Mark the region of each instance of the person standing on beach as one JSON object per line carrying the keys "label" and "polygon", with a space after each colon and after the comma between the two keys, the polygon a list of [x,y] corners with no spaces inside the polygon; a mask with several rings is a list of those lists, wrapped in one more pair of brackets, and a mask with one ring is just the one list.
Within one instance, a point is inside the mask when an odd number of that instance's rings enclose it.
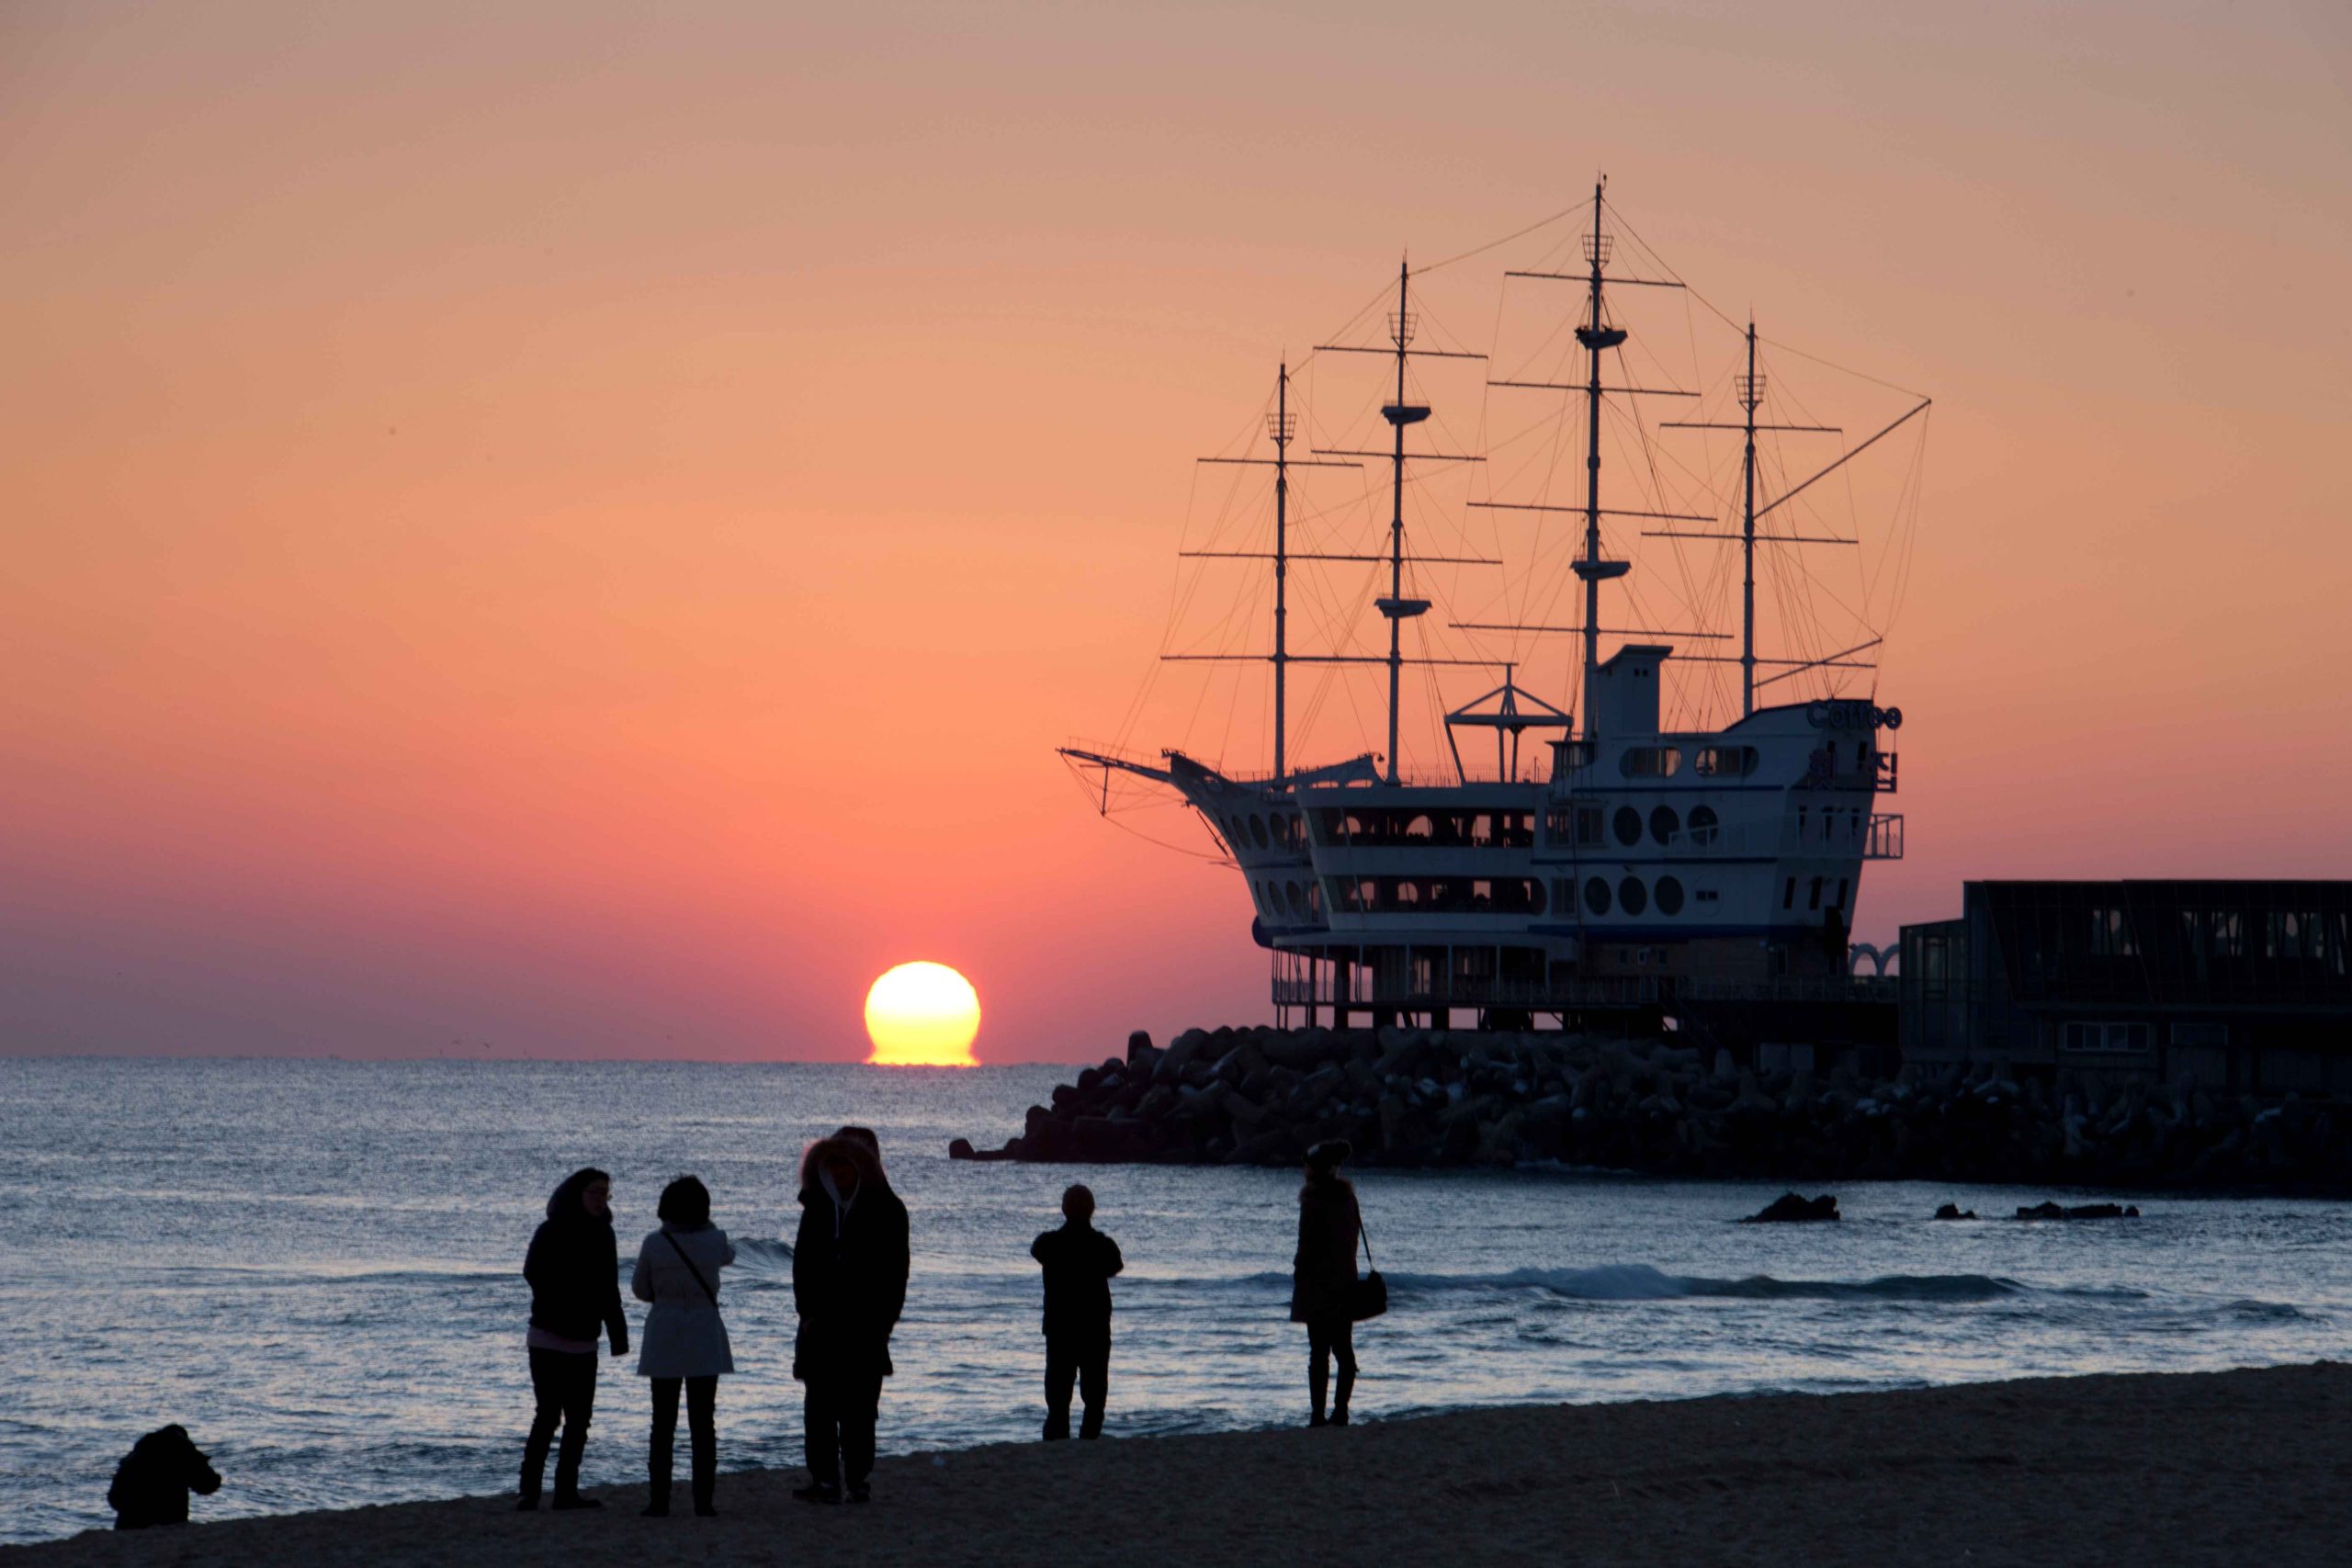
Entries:
{"label": "person standing on beach", "polygon": [[801,1160],[799,1201],[803,1207],[794,1247],[793,1288],[798,1320],[793,1374],[804,1383],[805,1448],[811,1483],[793,1494],[806,1502],[831,1504],[841,1502],[845,1483],[850,1502],[868,1502],[881,1382],[893,1371],[888,1343],[904,1305],[910,1269],[908,1211],[887,1182],[873,1134],[852,1128],[811,1145]]}
{"label": "person standing on beach", "polygon": [[713,1517],[716,1467],[715,1400],[718,1376],[734,1371],[729,1338],[718,1309],[719,1271],[736,1259],[726,1233],[710,1225],[710,1196],[705,1184],[692,1175],[677,1178],[662,1190],[657,1213],[663,1224],[642,1242],[632,1277],[632,1293],[652,1305],[644,1323],[638,1372],[650,1380],[652,1412],[648,1461],[650,1497],[646,1517],[667,1517],[672,1483],[674,1442],[682,1384],[689,1416],[694,1513]]}
{"label": "person standing on beach", "polygon": [[[1363,1224],[1352,1184],[1338,1172],[1352,1149],[1343,1139],[1317,1144],[1306,1156],[1306,1179],[1299,1196],[1300,1213],[1290,1318],[1307,1327],[1310,1355],[1311,1427],[1349,1424],[1349,1403],[1358,1367],[1351,1344],[1354,1300],[1358,1279],[1354,1258]],[[1339,1376],[1329,1418],[1324,1413],[1329,1364],[1336,1357]]]}
{"label": "person standing on beach", "polygon": [[1062,1196],[1063,1226],[1041,1234],[1033,1244],[1032,1256],[1044,1269],[1044,1330],[1046,1339],[1046,1393],[1047,1411],[1043,1435],[1046,1440],[1068,1439],[1073,1381],[1077,1382],[1085,1407],[1080,1436],[1087,1440],[1100,1438],[1106,1401],[1113,1304],[1108,1283],[1125,1266],[1116,1242],[1092,1226],[1095,1200],[1088,1186],[1071,1185]]}
{"label": "person standing on beach", "polygon": [[522,1270],[533,1292],[526,1344],[536,1406],[521,1472],[518,1508],[526,1512],[538,1506],[548,1453],[560,1422],[562,1431],[552,1506],[557,1510],[598,1507],[599,1502],[580,1496],[578,1485],[597,1378],[597,1338],[602,1329],[616,1358],[627,1354],[629,1340],[617,1284],[617,1258],[610,1209],[610,1177],[599,1168],[582,1168],[567,1177],[548,1201],[545,1221],[536,1230]]}

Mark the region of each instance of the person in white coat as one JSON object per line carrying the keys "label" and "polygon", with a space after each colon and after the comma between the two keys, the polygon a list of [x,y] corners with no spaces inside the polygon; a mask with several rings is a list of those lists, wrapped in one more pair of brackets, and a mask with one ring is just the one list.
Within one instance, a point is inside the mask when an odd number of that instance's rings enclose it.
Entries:
{"label": "person in white coat", "polygon": [[641,1331],[638,1373],[651,1380],[652,1413],[649,1451],[650,1500],[644,1515],[660,1517],[668,1515],[674,1438],[682,1386],[689,1416],[695,1514],[713,1516],[716,1465],[715,1403],[718,1377],[734,1371],[729,1337],[718,1308],[719,1271],[736,1259],[727,1235],[710,1224],[710,1194],[695,1176],[683,1176],[664,1188],[657,1210],[663,1225],[641,1243],[631,1282],[635,1297],[652,1303]]}

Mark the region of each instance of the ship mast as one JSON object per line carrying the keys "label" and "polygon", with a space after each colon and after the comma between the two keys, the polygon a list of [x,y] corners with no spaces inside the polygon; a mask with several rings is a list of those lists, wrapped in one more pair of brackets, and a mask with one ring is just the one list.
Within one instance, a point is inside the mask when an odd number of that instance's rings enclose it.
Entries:
{"label": "ship mast", "polygon": [[1388,596],[1374,601],[1378,611],[1389,622],[1386,783],[1396,785],[1399,728],[1402,621],[1426,613],[1430,604],[1425,600],[1406,598],[1402,592],[1403,539],[1402,500],[1406,466],[1405,428],[1430,417],[1429,406],[1407,402],[1407,363],[1415,323],[1409,310],[1409,265],[1400,261],[1397,310],[1389,319],[1396,360],[1396,389],[1394,400],[1381,411],[1393,430],[1390,547],[1391,585]]}
{"label": "ship mast", "polygon": [[1585,552],[1573,569],[1586,587],[1582,626],[1583,659],[1583,720],[1585,736],[1594,735],[1596,678],[1599,667],[1600,609],[1599,588],[1603,581],[1626,574],[1630,562],[1604,560],[1600,554],[1600,508],[1601,381],[1601,354],[1625,341],[1625,332],[1605,326],[1603,315],[1603,275],[1612,247],[1602,227],[1605,178],[1596,184],[1593,197],[1593,227],[1582,246],[1589,264],[1589,321],[1575,333],[1589,357],[1586,388],[1588,420],[1587,485]]}
{"label": "ship mast", "polygon": [[1288,373],[1285,360],[1278,374],[1277,409],[1268,421],[1275,450],[1275,536],[1274,566],[1275,590],[1273,664],[1273,779],[1278,784],[1285,775],[1285,709],[1287,653],[1286,639],[1286,587],[1287,563],[1286,517],[1288,448],[1296,426],[1287,409]]}
{"label": "ship mast", "polygon": [[1743,718],[1753,714],[1756,679],[1755,633],[1755,541],[1756,412],[1760,400],[1762,384],[1756,372],[1757,333],[1752,314],[1746,332],[1747,368],[1737,386],[1744,414],[1745,451],[1744,461],[1743,547],[1744,564],[1742,652]]}

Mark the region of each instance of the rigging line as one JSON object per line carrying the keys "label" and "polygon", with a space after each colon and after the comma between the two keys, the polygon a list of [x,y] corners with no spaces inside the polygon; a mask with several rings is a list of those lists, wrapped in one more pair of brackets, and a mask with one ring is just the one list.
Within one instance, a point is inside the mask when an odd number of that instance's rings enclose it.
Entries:
{"label": "rigging line", "polygon": [[1414,276],[1440,270],[1522,238],[1552,224],[1588,209],[1589,202],[1580,199],[1577,203],[1514,232],[1433,264],[1412,270]]}
{"label": "rigging line", "polygon": [[[1684,288],[1735,331],[1745,331],[1741,324],[1679,276],[1639,233],[1614,205],[1604,198],[1604,208],[1617,218],[1620,227],[1632,237],[1655,264],[1664,269],[1668,278],[1684,284]],[[1811,354],[1789,344],[1759,337],[1759,341],[1767,343],[1843,374],[1847,374],[1913,398],[1926,398],[1925,394]]]}

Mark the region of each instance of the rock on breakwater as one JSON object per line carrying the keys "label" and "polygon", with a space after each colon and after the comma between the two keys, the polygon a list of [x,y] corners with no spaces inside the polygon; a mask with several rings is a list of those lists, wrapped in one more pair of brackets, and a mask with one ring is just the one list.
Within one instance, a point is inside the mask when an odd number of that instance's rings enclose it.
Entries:
{"label": "rock on breakwater", "polygon": [[1138,1032],[1125,1055],[1084,1069],[1028,1111],[1023,1131],[994,1150],[955,1140],[953,1157],[1029,1161],[1291,1164],[1322,1138],[1347,1137],[1363,1165],[1505,1166],[1532,1161],[1708,1177],[1908,1179],[2153,1187],[2268,1187],[2352,1192],[2352,1115],[2291,1096],[2275,1103],[2206,1090],[2188,1079],[2167,1088],[2105,1090],[2067,1072],[2048,1084],[1978,1069],[1866,1077],[1852,1069],[1758,1071],[1673,1040],[1392,1028],[1369,1030],[1187,1030],[1161,1049]]}

